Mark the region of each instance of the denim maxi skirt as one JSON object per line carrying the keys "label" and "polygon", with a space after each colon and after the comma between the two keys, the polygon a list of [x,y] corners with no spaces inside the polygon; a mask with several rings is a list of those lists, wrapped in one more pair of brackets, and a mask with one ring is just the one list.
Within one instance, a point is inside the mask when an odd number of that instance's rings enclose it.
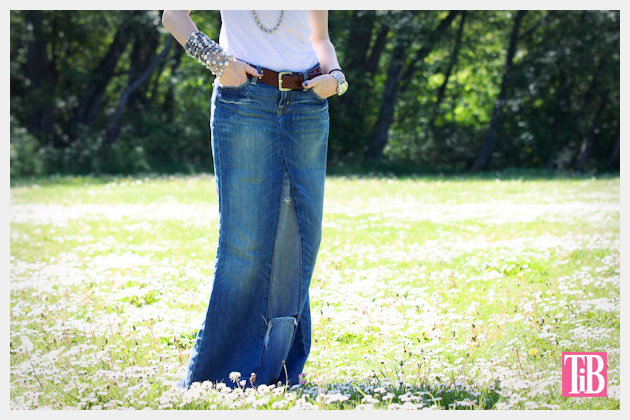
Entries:
{"label": "denim maxi skirt", "polygon": [[228,378],[231,372],[237,371],[250,387],[250,374],[256,373],[254,385],[284,383],[297,384],[310,351],[311,331],[309,288],[321,240],[324,192],[329,126],[328,101],[309,90],[282,91],[253,77],[236,87],[213,86],[210,123],[215,175],[219,206],[219,230],[212,289],[205,317],[191,351],[185,375],[178,385],[187,388],[194,382],[224,382],[231,388],[238,386]]}

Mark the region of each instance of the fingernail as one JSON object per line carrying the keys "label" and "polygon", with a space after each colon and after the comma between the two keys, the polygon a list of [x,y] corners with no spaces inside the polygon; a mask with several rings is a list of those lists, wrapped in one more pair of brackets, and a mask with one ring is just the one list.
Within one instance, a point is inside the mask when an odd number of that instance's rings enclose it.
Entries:
{"label": "fingernail", "polygon": [[308,82],[304,82],[304,86],[308,86]]}

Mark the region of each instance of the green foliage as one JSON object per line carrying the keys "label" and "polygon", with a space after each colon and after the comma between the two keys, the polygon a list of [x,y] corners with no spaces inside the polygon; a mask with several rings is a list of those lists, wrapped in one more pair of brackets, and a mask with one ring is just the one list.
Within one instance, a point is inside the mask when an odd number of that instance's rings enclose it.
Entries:
{"label": "green foliage", "polygon": [[43,175],[46,171],[46,164],[43,160],[40,152],[38,140],[34,136],[30,134],[26,128],[18,126],[13,114],[10,119],[10,175],[13,177],[17,176],[36,175]]}
{"label": "green foliage", "polygon": [[[170,34],[161,23],[162,11],[12,10],[10,14],[10,49],[11,175],[20,176],[59,173],[108,173],[131,174],[149,171],[194,173],[212,171],[209,124],[213,75],[184,53],[181,44],[174,42],[165,60],[152,70],[151,76],[129,96],[119,129],[111,142],[107,140],[113,116],[124,90],[163,48]],[[438,23],[448,15],[448,11],[370,10],[334,10],[329,13],[329,33],[351,87],[346,96],[329,98],[331,121],[329,160],[330,169],[348,164],[367,167],[375,163],[363,159],[372,146],[376,123],[382,120],[388,101],[394,101],[394,112],[380,164],[394,164],[438,171],[465,171],[478,155],[489,127],[504,73],[506,52],[515,13],[510,11],[471,10],[459,13],[435,44],[430,44]],[[590,145],[584,170],[590,172],[619,170],[619,11],[530,10],[523,20],[489,168],[521,167],[569,170],[574,168],[586,144]],[[400,81],[393,100],[385,97],[394,46],[407,43],[403,70],[416,69]],[[191,16],[199,29],[218,39],[221,15],[216,11],[192,11]],[[117,38],[121,43],[111,73],[104,72],[108,60],[113,60]],[[428,45],[432,47],[423,60],[416,61],[417,54]]]}

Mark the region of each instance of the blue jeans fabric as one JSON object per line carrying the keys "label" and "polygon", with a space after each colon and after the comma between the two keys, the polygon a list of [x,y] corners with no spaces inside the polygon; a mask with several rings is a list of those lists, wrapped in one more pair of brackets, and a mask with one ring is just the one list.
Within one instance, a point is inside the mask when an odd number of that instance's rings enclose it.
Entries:
{"label": "blue jeans fabric", "polygon": [[328,102],[310,90],[281,91],[254,78],[249,79],[243,84],[232,88],[214,84],[211,105],[211,136],[216,184],[219,203],[219,233],[211,295],[204,320],[199,330],[188,360],[186,373],[179,385],[187,388],[194,382],[224,382],[231,388],[238,386],[229,379],[230,372],[237,371],[250,387],[250,373],[256,373],[254,385],[282,383],[297,384],[309,353],[311,344],[311,328],[309,288],[321,240],[324,190],[329,126]]}

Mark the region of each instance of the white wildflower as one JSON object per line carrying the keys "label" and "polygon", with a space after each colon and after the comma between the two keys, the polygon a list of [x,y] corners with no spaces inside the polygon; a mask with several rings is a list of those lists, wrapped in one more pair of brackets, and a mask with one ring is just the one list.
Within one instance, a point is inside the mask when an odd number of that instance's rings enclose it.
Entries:
{"label": "white wildflower", "polygon": [[31,353],[33,349],[33,345],[29,338],[25,336],[24,335],[21,339],[21,344],[20,348],[25,351]]}

